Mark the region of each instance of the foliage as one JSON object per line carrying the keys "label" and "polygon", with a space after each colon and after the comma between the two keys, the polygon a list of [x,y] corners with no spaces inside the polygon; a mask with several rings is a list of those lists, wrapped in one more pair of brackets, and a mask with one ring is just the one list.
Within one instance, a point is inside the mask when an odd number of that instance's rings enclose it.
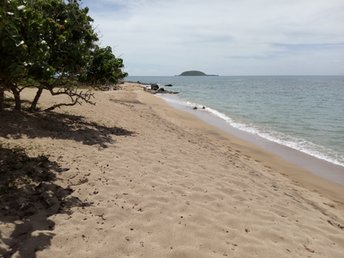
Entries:
{"label": "foliage", "polygon": [[122,58],[116,58],[112,51],[111,47],[107,47],[103,48],[97,46],[93,52],[87,71],[83,78],[81,78],[82,81],[86,81],[93,84],[103,84],[101,85],[112,83],[117,83],[119,79],[123,78],[128,75],[120,70],[124,67]]}
{"label": "foliage", "polygon": [[[34,110],[43,90],[47,90],[53,95],[65,94],[71,97],[71,101],[68,105],[80,103],[80,100],[91,103],[90,99],[93,95],[89,92],[79,92],[77,82],[82,77],[84,82],[93,84],[98,83],[116,82],[126,74],[122,73],[123,63],[122,59],[117,59],[112,53],[111,48],[99,48],[96,44],[98,38],[92,26],[92,19],[88,14],[88,8],[82,8],[79,0],[32,0],[28,1],[22,0],[9,0],[0,2],[0,82],[0,110],[2,101],[3,91],[12,91],[16,102],[16,110],[21,108],[20,92],[27,86],[38,88],[37,93],[30,108]],[[99,70],[102,76],[95,74]]]}
{"label": "foliage", "polygon": [[27,75],[27,70],[24,62],[28,52],[27,47],[19,35],[21,23],[20,19],[18,19],[20,10],[18,3],[14,2],[2,1],[0,3],[0,57],[1,55],[0,64],[0,109],[3,109],[4,93],[5,90],[10,90],[14,87],[16,82],[23,78]]}

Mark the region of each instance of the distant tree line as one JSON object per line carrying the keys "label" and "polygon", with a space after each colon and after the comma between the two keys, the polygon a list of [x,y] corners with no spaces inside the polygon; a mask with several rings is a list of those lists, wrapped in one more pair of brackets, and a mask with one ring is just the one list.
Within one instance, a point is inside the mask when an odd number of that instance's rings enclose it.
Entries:
{"label": "distant tree line", "polygon": [[127,75],[123,70],[123,60],[115,56],[110,47],[101,47],[97,45],[98,37],[92,26],[93,19],[88,15],[88,8],[81,6],[80,0],[0,0],[0,111],[4,109],[5,97],[5,92],[13,95],[15,110],[22,110],[21,91],[27,87],[31,87],[37,90],[29,108],[32,112],[37,109],[37,104],[43,91],[47,91],[54,95],[68,95],[71,102],[53,105],[48,109],[53,109],[65,105],[74,105],[82,102],[91,103],[92,94],[88,86],[85,90],[84,84],[95,88],[105,84],[116,83]]}

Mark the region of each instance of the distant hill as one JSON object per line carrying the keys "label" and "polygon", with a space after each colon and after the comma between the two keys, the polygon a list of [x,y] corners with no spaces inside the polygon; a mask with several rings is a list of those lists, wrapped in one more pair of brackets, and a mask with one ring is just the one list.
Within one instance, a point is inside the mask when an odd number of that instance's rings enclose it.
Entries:
{"label": "distant hill", "polygon": [[186,71],[182,72],[179,76],[217,76],[215,75],[208,75],[203,72],[195,70],[190,70],[192,71]]}

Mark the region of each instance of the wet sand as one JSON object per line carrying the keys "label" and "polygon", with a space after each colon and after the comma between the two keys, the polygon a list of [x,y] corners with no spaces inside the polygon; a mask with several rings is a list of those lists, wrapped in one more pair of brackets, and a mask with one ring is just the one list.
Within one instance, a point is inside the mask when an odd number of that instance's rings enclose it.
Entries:
{"label": "wet sand", "polygon": [[276,154],[283,159],[316,175],[330,181],[344,186],[344,167],[315,157],[283,145],[270,141],[259,136],[251,134],[233,127],[220,118],[216,117],[207,111],[199,108],[196,110],[190,107],[182,105],[178,102],[173,101],[175,97],[167,95],[160,95],[160,97],[164,99],[169,105],[182,111],[187,112],[196,116],[207,123],[214,126],[227,133],[240,139],[253,144],[263,149],[272,154]]}

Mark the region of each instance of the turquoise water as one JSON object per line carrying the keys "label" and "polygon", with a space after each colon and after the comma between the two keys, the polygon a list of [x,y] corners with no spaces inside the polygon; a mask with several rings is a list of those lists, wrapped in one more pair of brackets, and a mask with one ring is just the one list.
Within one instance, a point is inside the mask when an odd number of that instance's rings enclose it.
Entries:
{"label": "turquoise water", "polygon": [[158,83],[162,86],[166,84],[173,84],[172,90],[179,91],[178,100],[190,106],[206,106],[208,112],[226,121],[229,125],[280,144],[285,145],[308,154],[344,167],[344,76],[230,76],[208,77],[176,77],[129,77],[127,80],[151,83]]}

